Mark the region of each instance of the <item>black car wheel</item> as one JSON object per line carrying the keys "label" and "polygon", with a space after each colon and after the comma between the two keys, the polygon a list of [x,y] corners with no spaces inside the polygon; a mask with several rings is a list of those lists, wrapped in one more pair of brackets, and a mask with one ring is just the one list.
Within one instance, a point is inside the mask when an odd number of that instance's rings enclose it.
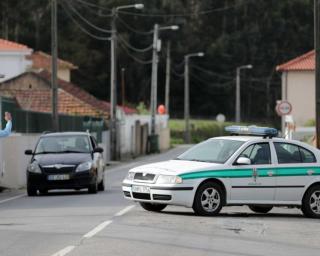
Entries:
{"label": "black car wheel", "polygon": [[260,213],[267,213],[272,210],[273,206],[265,206],[253,205],[249,205],[249,207],[253,212]]}
{"label": "black car wheel", "polygon": [[27,185],[27,192],[28,196],[36,196],[37,194],[37,189],[29,185]]}
{"label": "black car wheel", "polygon": [[320,186],[318,185],[311,187],[306,193],[303,198],[302,202],[302,206],[301,209],[303,213],[306,217],[313,218],[320,218]]}
{"label": "black car wheel", "polygon": [[95,178],[95,182],[88,187],[88,192],[91,194],[96,194],[98,190],[97,178],[96,180]]}
{"label": "black car wheel", "polygon": [[196,193],[194,200],[193,207],[192,207],[194,211],[197,215],[208,216],[212,216],[217,215],[220,211],[222,207],[224,200],[224,195],[221,188],[217,183],[213,182],[206,182],[199,187]]}
{"label": "black car wheel", "polygon": [[104,191],[105,189],[104,179],[102,179],[102,180],[98,185],[98,190],[100,191]]}
{"label": "black car wheel", "polygon": [[141,207],[146,210],[149,211],[159,212],[166,208],[167,205],[165,204],[156,204],[148,203],[140,202]]}

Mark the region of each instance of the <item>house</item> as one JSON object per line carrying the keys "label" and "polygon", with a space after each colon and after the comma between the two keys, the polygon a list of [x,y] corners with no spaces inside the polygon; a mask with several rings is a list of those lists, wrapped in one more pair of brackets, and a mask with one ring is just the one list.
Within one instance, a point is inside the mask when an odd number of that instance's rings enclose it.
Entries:
{"label": "house", "polygon": [[[15,99],[19,107],[24,110],[29,111],[45,113],[52,113],[51,96],[51,86],[50,73],[43,71],[39,73],[33,72],[27,72],[5,81],[0,84],[0,96]],[[102,102],[82,89],[71,83],[58,78],[58,84],[59,88],[58,93],[58,110],[60,114],[74,115],[98,117],[108,119],[109,115],[109,111],[101,108],[103,104]]]}
{"label": "house", "polygon": [[[51,72],[52,57],[49,55],[41,51],[35,51],[37,52],[33,52],[30,56],[26,57],[32,62],[32,71],[40,72],[44,70],[50,72]],[[77,69],[78,67],[73,64],[72,63],[65,60],[59,59],[58,58],[57,65],[58,67],[57,72],[57,77],[68,82],[72,81],[71,80],[71,71]]]}
{"label": "house", "polygon": [[13,42],[6,40],[0,38],[0,82],[4,81],[21,74],[30,68],[32,64],[30,60],[26,58],[31,55],[32,51],[33,50],[25,45]]}
{"label": "house", "polygon": [[313,50],[278,66],[276,68],[277,71],[282,72],[282,100],[286,100],[292,104],[292,110],[291,114],[294,122],[297,127],[301,127],[306,125],[315,119],[315,51]]}

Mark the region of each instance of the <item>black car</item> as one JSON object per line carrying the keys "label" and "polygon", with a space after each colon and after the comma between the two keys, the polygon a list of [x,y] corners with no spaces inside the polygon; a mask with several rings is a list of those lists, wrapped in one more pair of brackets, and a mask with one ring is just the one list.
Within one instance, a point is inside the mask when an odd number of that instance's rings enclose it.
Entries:
{"label": "black car", "polygon": [[34,151],[30,150],[25,151],[25,155],[33,155],[27,169],[27,192],[29,196],[36,196],[38,191],[42,194],[46,194],[48,190],[57,189],[80,189],[87,188],[89,193],[97,193],[98,190],[104,191],[104,162],[102,156],[103,149],[98,146],[95,138],[88,133],[82,132],[62,132],[60,133],[49,133],[41,136],[38,141]]}

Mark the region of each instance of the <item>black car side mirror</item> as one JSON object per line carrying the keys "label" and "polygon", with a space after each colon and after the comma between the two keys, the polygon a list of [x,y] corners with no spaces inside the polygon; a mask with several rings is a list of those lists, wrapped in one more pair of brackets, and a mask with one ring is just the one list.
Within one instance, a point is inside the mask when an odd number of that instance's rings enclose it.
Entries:
{"label": "black car side mirror", "polygon": [[100,147],[96,147],[93,151],[95,153],[103,153],[104,149]]}
{"label": "black car side mirror", "polygon": [[27,150],[25,150],[25,155],[33,155],[33,151],[29,149]]}

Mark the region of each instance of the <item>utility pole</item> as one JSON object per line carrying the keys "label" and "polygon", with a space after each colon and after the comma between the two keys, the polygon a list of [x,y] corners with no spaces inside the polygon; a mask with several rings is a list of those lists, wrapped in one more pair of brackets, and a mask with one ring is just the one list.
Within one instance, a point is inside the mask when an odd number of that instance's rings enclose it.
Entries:
{"label": "utility pole", "polygon": [[189,57],[187,56],[185,56],[185,60],[184,79],[184,109],[185,127],[185,143],[189,144],[191,140],[190,131],[190,126],[189,122],[190,118],[190,108],[189,89]]}
{"label": "utility pole", "polygon": [[167,43],[167,48],[166,65],[166,74],[165,91],[165,106],[166,112],[169,116],[169,105],[170,97],[169,99],[170,93],[170,79],[171,61],[170,51],[171,49],[171,44],[169,40]]}
{"label": "utility pole", "polygon": [[250,63],[249,65],[245,65],[243,66],[237,67],[236,72],[236,93],[235,110],[235,120],[237,123],[241,122],[241,103],[240,86],[240,73],[241,69],[252,69],[253,66]]}
{"label": "utility pole", "polygon": [[121,85],[122,101],[122,106],[125,106],[125,68],[122,68],[121,71]]}
{"label": "utility pole", "polygon": [[189,86],[190,88],[189,81],[189,58],[192,57],[201,57],[205,56],[203,52],[200,52],[198,53],[189,54],[185,55],[184,60],[185,65],[184,72],[184,109],[185,129],[185,143],[188,144],[191,142],[190,127],[190,97]]}
{"label": "utility pole", "polygon": [[117,89],[117,72],[116,53],[117,35],[115,22],[116,22],[117,9],[113,7],[112,11],[111,32],[112,32],[111,37],[111,72],[110,77],[111,81],[109,82],[111,83],[110,90],[110,137],[111,155],[111,159],[116,161],[117,157],[117,147],[116,120],[117,92],[116,87]]}
{"label": "utility pole", "polygon": [[57,60],[58,56],[57,51],[58,46],[57,43],[57,0],[51,0],[51,44],[52,64],[51,77],[52,99],[52,126],[54,131],[59,131],[59,123],[58,104],[58,95],[57,74]]}
{"label": "utility pole", "polygon": [[319,148],[320,150],[320,138],[319,140],[320,134],[320,16],[320,1],[318,0],[314,0],[314,35],[315,53],[316,57],[315,58],[315,89],[316,103],[315,101],[316,109],[316,142],[317,148]]}
{"label": "utility pole", "polygon": [[151,112],[151,134],[154,135],[155,133],[155,123],[156,115],[157,95],[157,81],[158,61],[158,45],[159,25],[155,23],[154,27],[153,46],[152,66],[151,88],[151,100],[150,104]]}

